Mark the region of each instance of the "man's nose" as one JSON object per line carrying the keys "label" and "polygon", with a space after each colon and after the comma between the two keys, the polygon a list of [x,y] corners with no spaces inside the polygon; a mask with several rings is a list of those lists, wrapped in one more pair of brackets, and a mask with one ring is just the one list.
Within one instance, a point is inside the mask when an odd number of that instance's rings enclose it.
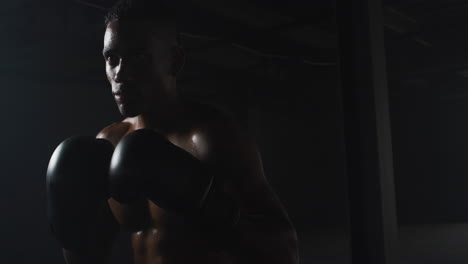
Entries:
{"label": "man's nose", "polygon": [[122,59],[121,58],[119,65],[117,66],[116,67],[114,79],[115,82],[120,82],[131,81],[133,77],[132,76],[131,68],[129,66],[127,62]]}

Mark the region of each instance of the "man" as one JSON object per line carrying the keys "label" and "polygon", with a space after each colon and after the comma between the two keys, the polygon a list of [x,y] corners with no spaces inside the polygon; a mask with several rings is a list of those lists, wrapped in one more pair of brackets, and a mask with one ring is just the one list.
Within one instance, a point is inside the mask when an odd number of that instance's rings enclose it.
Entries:
{"label": "man", "polygon": [[[169,7],[158,1],[134,1],[118,1],[107,15],[103,54],[106,64],[107,77],[123,120],[109,125],[97,134],[96,139],[80,137],[70,139],[61,144],[52,157],[48,172],[49,211],[54,232],[62,244],[66,263],[108,263],[113,241],[119,229],[129,231],[135,264],[178,263],[268,263],[289,264],[298,263],[297,236],[287,214],[264,176],[260,156],[251,138],[227,115],[209,106],[185,101],[180,98],[176,86],[176,78],[184,62],[184,53],[177,41],[174,15]],[[110,167],[110,178],[106,177]]]}

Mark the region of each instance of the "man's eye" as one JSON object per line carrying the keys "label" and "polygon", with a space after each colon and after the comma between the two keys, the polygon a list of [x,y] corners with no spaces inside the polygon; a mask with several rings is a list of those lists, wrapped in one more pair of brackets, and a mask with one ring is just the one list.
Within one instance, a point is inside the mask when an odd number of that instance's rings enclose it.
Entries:
{"label": "man's eye", "polygon": [[116,56],[108,56],[107,59],[106,59],[109,65],[114,66],[118,64],[119,62],[119,58]]}

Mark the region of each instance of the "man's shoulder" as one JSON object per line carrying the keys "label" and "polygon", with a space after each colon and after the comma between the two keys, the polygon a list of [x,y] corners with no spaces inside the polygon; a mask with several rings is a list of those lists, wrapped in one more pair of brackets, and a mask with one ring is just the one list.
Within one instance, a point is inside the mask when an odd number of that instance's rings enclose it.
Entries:
{"label": "man's shoulder", "polygon": [[190,117],[195,124],[199,129],[206,130],[231,129],[238,126],[238,123],[236,119],[233,114],[223,109],[213,105],[204,103],[196,102],[191,102],[189,107],[190,111]]}
{"label": "man's shoulder", "polygon": [[103,128],[96,136],[96,138],[100,138],[108,140],[115,145],[129,132],[132,126],[130,122],[128,122],[126,118],[124,120],[116,122],[113,123]]}
{"label": "man's shoulder", "polygon": [[239,120],[231,113],[221,108],[212,105],[204,104],[198,104],[195,111],[193,111],[196,121],[196,133],[210,148],[208,149],[213,151],[223,149],[229,149],[251,147],[252,144],[255,144],[252,138],[245,127],[240,124]]}

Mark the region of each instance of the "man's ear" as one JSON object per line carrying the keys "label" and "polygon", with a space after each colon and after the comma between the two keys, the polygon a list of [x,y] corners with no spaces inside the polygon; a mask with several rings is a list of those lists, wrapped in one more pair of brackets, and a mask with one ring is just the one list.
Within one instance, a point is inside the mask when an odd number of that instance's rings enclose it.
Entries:
{"label": "man's ear", "polygon": [[183,48],[179,45],[175,45],[172,47],[173,65],[172,63],[171,73],[173,76],[177,76],[181,71],[185,63],[185,52]]}

